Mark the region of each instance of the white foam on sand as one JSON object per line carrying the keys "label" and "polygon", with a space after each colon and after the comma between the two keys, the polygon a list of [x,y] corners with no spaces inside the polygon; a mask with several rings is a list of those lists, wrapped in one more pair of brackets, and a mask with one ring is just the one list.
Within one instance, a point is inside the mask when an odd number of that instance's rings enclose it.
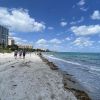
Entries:
{"label": "white foam on sand", "polygon": [[14,60],[13,53],[9,54],[1,54],[0,52],[0,100],[77,100],[75,97],[70,91],[64,90],[62,81],[63,77],[62,76],[59,72],[55,71],[53,71],[43,62],[42,61],[37,55],[31,54],[32,55],[28,54],[26,55],[26,59],[24,60],[19,58]]}

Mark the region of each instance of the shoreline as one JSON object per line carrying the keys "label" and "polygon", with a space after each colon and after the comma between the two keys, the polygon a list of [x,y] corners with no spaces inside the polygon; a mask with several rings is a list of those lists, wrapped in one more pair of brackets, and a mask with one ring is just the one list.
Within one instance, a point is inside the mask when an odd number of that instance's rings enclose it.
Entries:
{"label": "shoreline", "polygon": [[45,61],[45,65],[46,63],[50,68],[51,70],[55,70],[59,72],[63,75],[63,79],[62,82],[63,80],[64,89],[67,90],[71,91],[76,97],[78,100],[91,100],[87,93],[85,92],[83,87],[77,82],[78,81],[71,76],[73,75],[68,74],[68,73],[63,71],[58,68],[58,66],[57,66],[52,62],[50,62],[47,58],[43,57],[43,55],[42,54],[38,54],[40,58],[41,58],[44,63]]}

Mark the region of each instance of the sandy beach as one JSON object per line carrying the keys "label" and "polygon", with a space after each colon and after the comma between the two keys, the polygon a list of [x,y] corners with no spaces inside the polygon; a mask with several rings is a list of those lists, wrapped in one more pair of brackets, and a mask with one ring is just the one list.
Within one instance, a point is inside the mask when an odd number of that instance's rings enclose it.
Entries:
{"label": "sandy beach", "polygon": [[57,71],[51,70],[49,66],[45,64],[46,63],[42,61],[38,55],[32,54],[31,55],[29,54],[26,55],[26,59],[24,60],[19,58],[15,59],[14,60],[13,53],[8,54],[7,53],[3,54],[0,54],[0,100],[77,100],[73,93],[71,91],[67,90],[64,89],[63,78],[62,74]]}

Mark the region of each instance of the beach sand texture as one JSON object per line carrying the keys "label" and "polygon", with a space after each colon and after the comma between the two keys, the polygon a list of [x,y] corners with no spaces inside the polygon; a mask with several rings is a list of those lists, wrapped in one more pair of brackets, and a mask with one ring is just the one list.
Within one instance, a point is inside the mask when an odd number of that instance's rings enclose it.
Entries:
{"label": "beach sand texture", "polygon": [[63,78],[62,74],[57,71],[54,71],[49,68],[49,66],[44,63],[40,58],[40,57],[34,54],[31,54],[31,57],[28,53],[26,56],[26,59],[24,60],[19,58],[14,60],[13,53],[9,54],[5,53],[6,54],[0,54],[0,100],[77,100],[73,93],[68,90],[65,90],[64,88],[63,81],[62,83]]}

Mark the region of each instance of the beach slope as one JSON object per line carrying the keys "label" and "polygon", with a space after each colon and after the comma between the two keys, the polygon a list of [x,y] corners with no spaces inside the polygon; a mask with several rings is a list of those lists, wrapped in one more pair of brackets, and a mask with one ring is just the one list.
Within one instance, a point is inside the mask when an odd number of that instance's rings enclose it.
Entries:
{"label": "beach slope", "polygon": [[12,52],[11,54],[0,54],[0,100],[77,100],[75,96],[69,90],[65,90],[64,88],[63,81],[62,83],[63,78],[62,74],[57,71],[55,71],[51,70],[49,66],[44,63],[40,58],[39,56],[33,54],[29,55],[26,55],[26,59],[25,60],[18,58],[19,59],[14,59]]}

